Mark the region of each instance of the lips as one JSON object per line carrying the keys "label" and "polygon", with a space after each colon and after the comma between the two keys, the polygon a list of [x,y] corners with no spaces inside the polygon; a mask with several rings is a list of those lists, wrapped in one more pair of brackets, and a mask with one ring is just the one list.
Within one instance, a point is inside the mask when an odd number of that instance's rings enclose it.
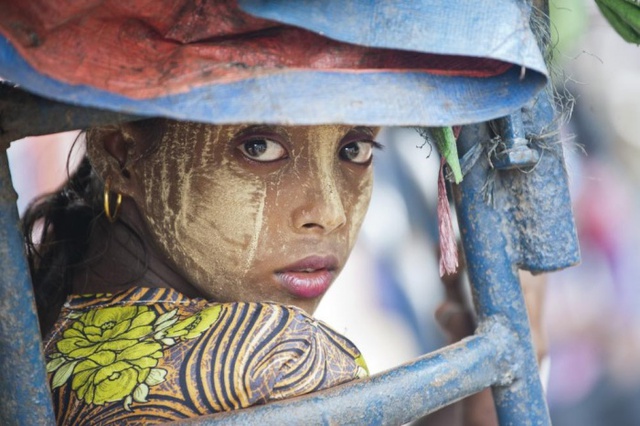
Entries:
{"label": "lips", "polygon": [[315,298],[325,293],[331,284],[336,274],[338,260],[332,256],[310,256],[299,261],[280,270],[275,273],[276,277],[282,286],[292,295],[301,298]]}

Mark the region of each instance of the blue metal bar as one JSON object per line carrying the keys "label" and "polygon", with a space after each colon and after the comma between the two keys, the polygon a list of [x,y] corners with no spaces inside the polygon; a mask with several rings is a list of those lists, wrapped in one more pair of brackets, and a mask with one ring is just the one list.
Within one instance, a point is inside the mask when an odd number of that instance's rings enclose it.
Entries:
{"label": "blue metal bar", "polygon": [[[454,187],[454,195],[470,281],[472,285],[474,302],[480,323],[494,316],[505,318],[517,335],[516,344],[519,348],[519,356],[514,365],[515,381],[508,386],[496,386],[492,388],[500,425],[550,425],[550,420],[538,372],[537,363],[531,340],[527,314],[516,267],[519,251],[509,234],[513,231],[510,218],[486,200],[483,189],[492,178],[487,155],[482,155],[458,187]],[[478,142],[491,139],[486,124],[464,127],[457,142],[462,156]],[[516,170],[501,173],[522,173]]]}
{"label": "blue metal bar", "polygon": [[489,319],[481,327],[478,334],[448,347],[431,353],[404,365],[371,377],[300,397],[235,411],[181,421],[180,424],[199,425],[292,424],[317,425],[336,424],[396,425],[405,423],[437,410],[448,404],[477,392],[493,384],[508,385],[515,372],[509,367],[518,358],[515,334],[502,321]]}
{"label": "blue metal bar", "polygon": [[139,119],[144,117],[116,112],[78,106],[51,100],[26,92],[0,80],[0,145],[29,136],[49,134],[78,129]]}
{"label": "blue metal bar", "polygon": [[513,228],[510,237],[519,250],[519,258],[511,258],[520,268],[535,273],[557,271],[580,263],[580,252],[569,190],[568,179],[564,161],[563,147],[556,112],[551,95],[547,92],[541,92],[534,102],[522,109],[529,146],[540,153],[539,161],[532,167],[513,171],[499,172],[502,187],[509,188],[508,195],[502,199],[503,211],[508,207]]}
{"label": "blue metal bar", "polygon": [[47,382],[39,328],[32,288],[24,253],[24,248],[16,203],[16,194],[12,187],[6,152],[0,153],[0,391],[0,425],[46,425],[55,423],[50,392]]}

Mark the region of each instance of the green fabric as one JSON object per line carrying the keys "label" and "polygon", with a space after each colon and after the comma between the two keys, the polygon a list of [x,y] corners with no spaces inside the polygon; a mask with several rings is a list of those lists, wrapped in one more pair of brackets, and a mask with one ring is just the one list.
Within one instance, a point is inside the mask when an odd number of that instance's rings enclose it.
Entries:
{"label": "green fabric", "polygon": [[455,138],[451,127],[431,127],[431,132],[436,141],[440,153],[445,159],[453,174],[455,183],[457,184],[461,182],[463,178],[460,165]]}

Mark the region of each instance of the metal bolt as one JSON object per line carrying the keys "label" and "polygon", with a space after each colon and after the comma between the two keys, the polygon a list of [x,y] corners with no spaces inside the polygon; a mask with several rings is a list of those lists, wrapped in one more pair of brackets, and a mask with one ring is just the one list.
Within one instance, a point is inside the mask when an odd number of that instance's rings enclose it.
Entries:
{"label": "metal bolt", "polygon": [[499,137],[502,142],[502,146],[495,152],[492,162],[495,168],[500,169],[510,169],[535,165],[539,160],[539,152],[529,147],[525,134],[521,110],[507,116],[494,120]]}

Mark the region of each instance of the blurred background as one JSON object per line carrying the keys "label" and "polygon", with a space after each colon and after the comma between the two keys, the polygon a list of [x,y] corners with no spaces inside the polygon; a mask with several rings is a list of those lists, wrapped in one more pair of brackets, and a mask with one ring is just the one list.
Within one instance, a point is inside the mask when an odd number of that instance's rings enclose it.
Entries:
{"label": "blurred background", "polygon": [[[548,367],[544,377],[553,425],[640,425],[640,358],[640,222],[640,149],[640,47],[625,42],[605,21],[592,0],[550,0],[553,27],[554,61],[557,89],[575,99],[572,116],[562,129],[565,153],[582,253],[582,265],[545,276],[543,333],[548,341]],[[413,129],[387,128],[379,138],[387,147],[376,156],[374,197],[359,240],[347,267],[321,305],[316,315],[353,340],[364,354],[372,373],[387,369],[446,344],[446,338],[434,320],[434,312],[445,296],[438,272],[436,255],[437,239],[436,213],[438,157]],[[9,156],[20,213],[36,195],[55,190],[66,177],[68,154],[78,133],[70,133],[26,139],[11,144]],[[70,158],[72,163],[83,155],[79,145]]]}

